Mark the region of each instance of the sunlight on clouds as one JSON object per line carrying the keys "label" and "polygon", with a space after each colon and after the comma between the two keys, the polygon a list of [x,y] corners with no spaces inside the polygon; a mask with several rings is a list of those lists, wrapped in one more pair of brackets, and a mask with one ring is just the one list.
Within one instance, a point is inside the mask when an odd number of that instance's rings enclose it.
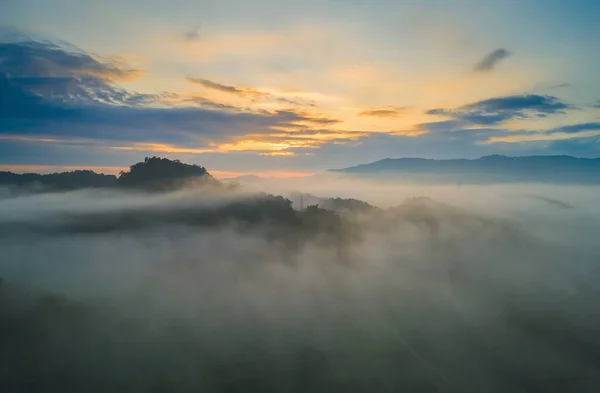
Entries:
{"label": "sunlight on clouds", "polygon": [[[266,152],[283,152],[287,149],[292,148],[306,148],[317,147],[318,143],[313,140],[298,140],[270,141],[267,135],[264,140],[250,139],[242,140],[230,143],[214,145],[214,151],[219,152],[251,151]],[[284,154],[288,156],[293,154]]]}
{"label": "sunlight on clouds", "polygon": [[[463,41],[471,37],[469,29],[449,23],[443,13],[418,23],[408,20],[409,34],[386,41],[382,34],[345,21],[319,19],[299,20],[276,26],[207,26],[192,31],[191,38],[184,39],[185,30],[177,32],[157,29],[150,45],[137,48],[128,58],[89,56],[104,64],[103,68],[86,67],[72,71],[77,75],[101,78],[118,93],[153,97],[157,99],[122,101],[130,106],[179,111],[194,120],[180,124],[170,120],[154,135],[140,138],[138,130],[122,140],[72,138],[50,135],[3,135],[0,139],[34,143],[81,145],[98,149],[190,154],[240,152],[266,156],[292,156],[305,148],[308,153],[327,145],[359,145],[375,133],[383,133],[392,136],[418,138],[429,133],[423,143],[433,143],[439,134],[456,129],[480,128],[465,121],[452,123],[453,117],[425,113],[432,108],[457,108],[491,98],[526,94],[548,94],[537,90],[552,79],[552,66],[541,67],[539,62],[508,43],[479,45]],[[521,130],[552,130],[562,125],[597,121],[595,112],[575,103],[568,110],[528,117],[519,115],[491,124],[485,128],[514,131],[514,135],[497,136],[484,143],[552,140],[591,135],[583,132],[573,134],[517,132]],[[504,46],[515,55],[490,72],[473,72],[474,68],[486,53]],[[169,133],[178,129],[184,138],[176,140]],[[150,77],[139,78],[145,73],[137,68],[149,69]],[[477,137],[471,142],[481,144],[481,138]],[[117,83],[127,83],[127,91]],[[124,60],[137,65],[131,68]],[[94,104],[110,104],[109,100]]]}
{"label": "sunlight on clouds", "polygon": [[190,153],[194,154],[209,153],[248,152],[255,152],[261,155],[286,155],[290,156],[294,154],[285,150],[291,148],[305,148],[318,146],[317,140],[288,140],[269,141],[266,135],[265,140],[253,139],[246,139],[228,143],[217,144],[212,142],[209,147],[203,148],[183,147],[166,144],[152,143],[135,143],[131,145],[121,146],[112,146],[109,148],[113,150],[130,151],[141,151],[170,153]]}
{"label": "sunlight on clouds", "polygon": [[113,150],[130,151],[148,151],[153,152],[176,153],[205,153],[215,151],[212,149],[194,148],[182,147],[178,147],[173,145],[156,143],[137,143],[127,146],[112,146],[109,148]]}
{"label": "sunlight on clouds", "polygon": [[331,140],[342,139],[355,139],[364,136],[368,135],[368,132],[347,132],[343,131],[327,132],[301,132],[277,133],[273,133],[266,136],[265,138],[279,138],[284,139],[288,138],[292,139],[303,139],[323,142]]}
{"label": "sunlight on clouds", "polygon": [[[414,125],[431,121],[423,112],[433,107],[456,107],[487,98],[522,92],[524,87],[533,86],[545,80],[548,75],[533,66],[509,63],[489,74],[473,74],[470,60],[458,59],[425,67],[409,61],[389,62],[383,54],[373,50],[373,43],[351,31],[336,31],[331,25],[296,25],[276,31],[208,32],[197,40],[176,43],[177,50],[193,65],[195,60],[205,71],[198,74],[198,78],[213,78],[227,89],[209,89],[199,86],[195,94],[222,104],[253,109],[278,110],[315,105],[324,116],[343,120],[339,128],[377,132],[387,132],[394,130],[412,129]],[[283,59],[286,63],[302,65],[281,71],[271,69],[268,63],[272,60],[276,62]],[[230,68],[227,77],[216,68],[209,73],[211,61],[217,61]],[[406,55],[421,54],[413,48],[406,48]],[[360,53],[376,55],[368,61],[360,57]],[[396,109],[411,107],[410,114]],[[394,56],[398,56],[403,51],[397,51]],[[353,49],[346,52],[343,48]]]}
{"label": "sunlight on clouds", "polygon": [[273,152],[265,152],[259,153],[259,155],[264,156],[292,156],[297,155],[293,152],[285,151],[275,151]]}

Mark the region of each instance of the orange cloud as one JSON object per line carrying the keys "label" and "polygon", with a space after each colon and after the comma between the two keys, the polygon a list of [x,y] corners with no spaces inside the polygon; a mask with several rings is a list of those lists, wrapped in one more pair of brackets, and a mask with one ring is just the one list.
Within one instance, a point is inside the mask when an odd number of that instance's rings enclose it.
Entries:
{"label": "orange cloud", "polygon": [[126,146],[110,146],[110,149],[114,150],[129,151],[150,151],[154,152],[177,153],[200,153],[213,152],[213,149],[199,148],[178,147],[173,145],[168,144],[152,143],[136,143]]}
{"label": "orange cloud", "polygon": [[216,145],[214,151],[218,152],[245,151],[272,152],[280,152],[290,148],[316,147],[316,144],[310,141],[304,141],[282,140],[273,141],[268,139],[266,135],[265,140],[251,139],[240,140],[235,142]]}
{"label": "orange cloud", "polygon": [[264,156],[295,156],[296,154],[296,153],[284,150],[282,151],[265,152],[259,153],[259,155]]}

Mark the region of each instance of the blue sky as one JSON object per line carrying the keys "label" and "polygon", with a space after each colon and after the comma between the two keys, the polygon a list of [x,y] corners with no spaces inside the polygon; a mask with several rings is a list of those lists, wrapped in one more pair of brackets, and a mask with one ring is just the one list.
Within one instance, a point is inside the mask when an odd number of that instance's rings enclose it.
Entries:
{"label": "blue sky", "polygon": [[317,0],[297,1],[220,1],[10,0],[0,5],[0,169],[21,170],[91,167],[119,169],[152,154],[201,164],[216,173],[255,173],[282,176],[309,173],[392,157],[470,158],[490,154],[566,154],[589,157],[600,156],[600,50],[600,4],[596,1],[515,0],[395,1]]}

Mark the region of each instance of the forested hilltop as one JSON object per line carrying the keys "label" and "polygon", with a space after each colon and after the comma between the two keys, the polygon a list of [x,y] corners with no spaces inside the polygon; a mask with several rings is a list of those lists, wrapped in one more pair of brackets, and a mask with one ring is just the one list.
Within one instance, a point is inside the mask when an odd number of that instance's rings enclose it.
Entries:
{"label": "forested hilltop", "polygon": [[212,177],[204,167],[182,163],[178,160],[172,160],[156,157],[146,157],[143,161],[130,166],[129,170],[121,171],[119,175],[100,174],[90,170],[78,170],[60,173],[44,174],[31,173],[19,174],[8,172],[0,172],[0,186],[26,188],[32,191],[61,191],[105,187],[141,188],[146,189],[167,190],[175,188],[190,180],[198,180],[215,185],[220,183]]}

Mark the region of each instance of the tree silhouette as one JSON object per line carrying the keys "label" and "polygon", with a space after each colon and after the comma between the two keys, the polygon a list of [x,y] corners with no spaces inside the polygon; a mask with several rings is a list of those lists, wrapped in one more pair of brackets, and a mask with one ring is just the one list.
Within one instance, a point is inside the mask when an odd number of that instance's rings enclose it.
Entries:
{"label": "tree silhouette", "polygon": [[217,180],[212,177],[204,167],[182,163],[178,160],[171,160],[154,156],[154,157],[145,157],[144,161],[130,166],[129,171],[121,171],[118,178],[118,185],[124,187],[128,187],[160,190],[176,188],[184,182],[195,178],[204,182],[215,185],[220,184]]}

